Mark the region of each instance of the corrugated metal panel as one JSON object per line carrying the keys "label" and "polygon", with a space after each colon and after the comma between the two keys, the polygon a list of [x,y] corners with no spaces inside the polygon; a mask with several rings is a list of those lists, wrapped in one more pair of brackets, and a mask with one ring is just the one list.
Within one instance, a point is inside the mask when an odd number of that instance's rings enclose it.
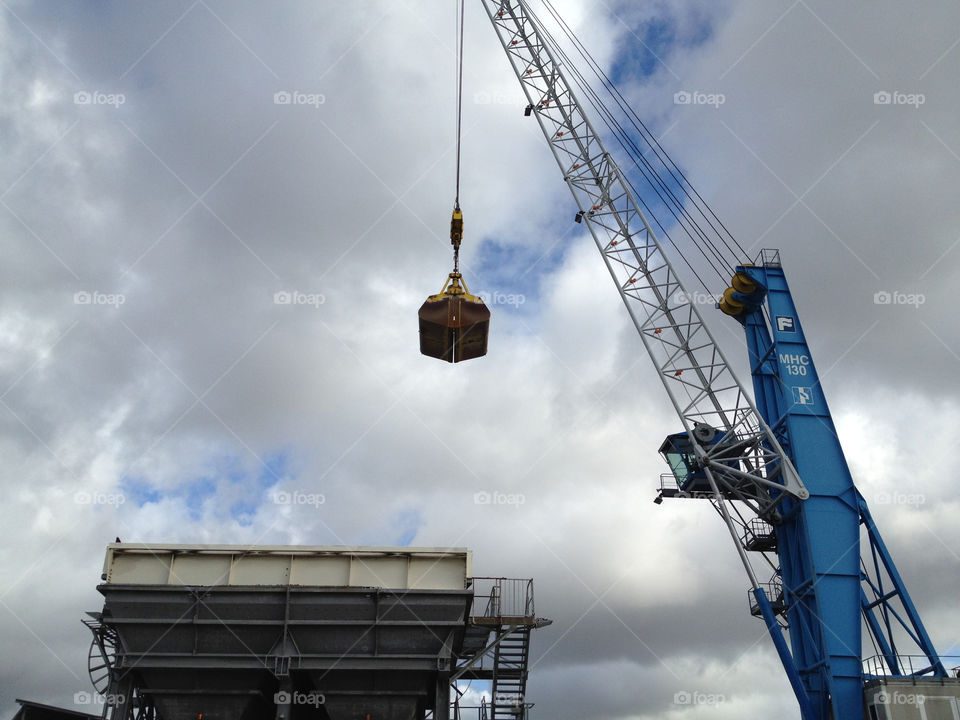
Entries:
{"label": "corrugated metal panel", "polygon": [[464,590],[471,572],[471,552],[463,548],[426,548],[392,547],[179,545],[151,545],[127,543],[114,543],[107,546],[103,579],[109,584],[213,586],[278,586],[289,585],[315,587],[375,587],[395,589],[440,590]]}

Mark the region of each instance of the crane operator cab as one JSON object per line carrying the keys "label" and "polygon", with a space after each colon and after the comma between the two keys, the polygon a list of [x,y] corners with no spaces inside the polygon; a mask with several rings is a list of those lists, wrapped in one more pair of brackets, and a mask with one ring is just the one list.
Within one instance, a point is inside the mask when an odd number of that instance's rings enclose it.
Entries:
{"label": "crane operator cab", "polygon": [[[694,442],[708,450],[712,456],[723,456],[725,448],[729,448],[729,455],[739,454],[739,444],[735,438],[725,436],[715,428],[705,424],[696,424],[690,434],[684,432],[668,435],[659,450],[671,469],[676,487],[671,487],[663,482],[658,500],[663,497],[695,497],[714,496],[701,461],[694,450]],[[733,469],[741,470],[739,459],[729,459],[720,461]]]}

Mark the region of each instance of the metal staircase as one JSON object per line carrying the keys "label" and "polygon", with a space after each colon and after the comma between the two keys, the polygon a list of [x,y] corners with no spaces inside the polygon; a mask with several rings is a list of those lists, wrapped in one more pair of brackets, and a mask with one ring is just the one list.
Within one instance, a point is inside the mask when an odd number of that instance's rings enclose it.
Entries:
{"label": "metal staircase", "polygon": [[[552,621],[535,617],[532,579],[488,578],[473,578],[474,588],[473,614],[469,620],[463,644],[464,652],[451,679],[454,683],[460,680],[477,680],[491,682],[491,698],[478,708],[478,720],[526,720],[531,703],[526,702],[526,685],[529,668],[530,634],[533,629],[549,625]],[[458,717],[461,708],[457,707],[450,717]]]}
{"label": "metal staircase", "polygon": [[490,715],[491,720],[521,720],[525,715],[526,705],[525,701],[531,626],[516,626],[509,631],[495,648],[493,669],[491,710]]}

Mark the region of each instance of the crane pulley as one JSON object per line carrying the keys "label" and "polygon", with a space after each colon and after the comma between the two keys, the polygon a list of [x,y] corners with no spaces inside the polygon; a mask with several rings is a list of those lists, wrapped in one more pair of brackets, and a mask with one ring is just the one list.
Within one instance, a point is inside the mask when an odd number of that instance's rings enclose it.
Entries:
{"label": "crane pulley", "polygon": [[454,363],[486,355],[489,330],[490,311],[480,297],[470,294],[460,272],[459,263],[459,252],[463,236],[464,225],[459,196],[460,189],[463,65],[463,0],[459,7],[457,70],[456,155],[456,186],[454,206],[450,227],[450,237],[454,252],[454,267],[440,293],[429,296],[418,312],[421,354]]}

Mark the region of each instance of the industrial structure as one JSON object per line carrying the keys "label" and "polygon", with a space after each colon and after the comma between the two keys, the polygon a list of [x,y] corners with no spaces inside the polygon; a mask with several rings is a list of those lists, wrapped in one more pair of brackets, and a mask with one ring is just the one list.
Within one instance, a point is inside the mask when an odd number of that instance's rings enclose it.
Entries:
{"label": "industrial structure", "polygon": [[526,687],[531,629],[550,623],[535,617],[532,579],[472,578],[470,551],[460,548],[155,545],[113,543],[107,549],[101,585],[104,605],[84,622],[93,633],[88,665],[94,689],[104,697],[103,718],[114,720],[274,720],[305,718],[336,720],[444,720],[459,715],[459,692],[450,696],[458,681],[482,680],[490,683],[489,702],[482,703],[485,720],[524,720],[527,710]]}
{"label": "industrial structure", "polygon": [[11,720],[98,720],[101,716],[56,707],[22,699],[17,699],[20,708]]}
{"label": "industrial structure", "polygon": [[[537,121],[578,207],[573,220],[585,224],[601,254],[681,422],[682,431],[667,437],[660,449],[673,472],[662,478],[658,498],[702,498],[711,502],[729,530],[748,577],[751,612],[763,619],[795,693],[803,720],[960,719],[960,685],[939,656],[863,498],[852,481],[777,251],[763,251],[755,261],[736,241],[547,0],[543,4],[596,80],[589,83],[524,0],[481,0],[528,101],[524,115]],[[718,308],[739,322],[746,333],[754,396],[737,378],[650,222],[658,225],[692,275],[702,282],[701,271],[714,270],[726,288]],[[633,177],[623,172],[596,132],[577,94],[581,92],[633,165]],[[891,703],[891,692],[907,698],[908,702]],[[695,263],[680,248],[692,250]],[[686,236],[675,241],[669,231]]]}
{"label": "industrial structure", "polygon": [[[528,101],[523,115],[538,122],[577,206],[572,218],[592,236],[682,424],[659,445],[671,472],[662,476],[655,502],[673,498],[710,501],[728,530],[748,578],[748,611],[764,621],[805,720],[960,720],[960,681],[937,651],[864,499],[850,473],[777,250],[749,258],[546,0],[544,4],[611,99],[608,105],[523,0],[481,0]],[[535,615],[532,579],[473,577],[470,551],[460,548],[156,545],[109,544],[101,584],[104,606],[84,621],[92,634],[88,668],[107,720],[461,720],[459,682],[490,683],[477,720],[526,720],[530,632],[551,622]],[[451,229],[455,267],[440,294],[429,297],[419,314],[422,354],[452,362],[481,357],[486,351],[490,312],[462,283],[458,254],[464,226],[459,203],[459,133],[458,189]],[[752,384],[740,382],[682,277],[714,270],[725,288],[717,308],[745,331]],[[627,174],[602,142],[577,94],[582,93],[634,167]],[[18,718],[92,717],[23,701]],[[652,226],[658,226],[690,272],[680,273]],[[700,254],[695,263],[680,248]],[[668,229],[687,236],[675,242]]]}

